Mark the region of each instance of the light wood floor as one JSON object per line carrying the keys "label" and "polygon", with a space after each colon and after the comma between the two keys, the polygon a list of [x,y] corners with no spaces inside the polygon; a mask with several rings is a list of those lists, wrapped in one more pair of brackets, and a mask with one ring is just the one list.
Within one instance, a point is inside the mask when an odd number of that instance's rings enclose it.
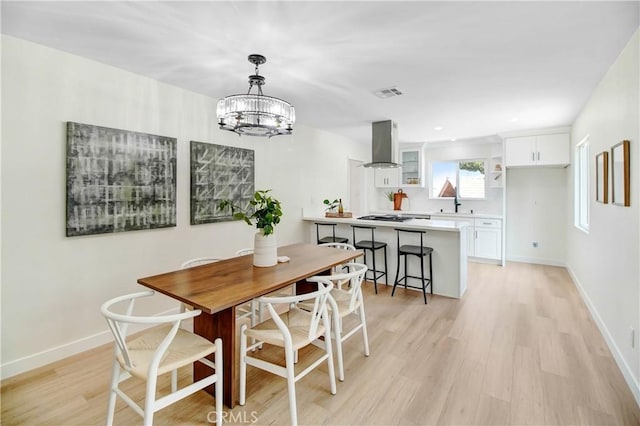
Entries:
{"label": "light wood floor", "polygon": [[[299,423],[304,424],[343,424],[384,425],[388,424],[511,425],[640,425],[640,411],[592,319],[563,268],[514,263],[503,267],[469,263],[469,290],[462,300],[433,296],[426,307],[419,292],[401,290],[390,298],[390,287],[375,295],[370,285],[365,286],[371,357],[363,357],[360,335],[353,336],[345,345],[346,380],[338,383],[338,395],[330,396],[325,364],[297,384]],[[104,424],[112,347],[108,346],[93,350],[2,382],[2,425],[35,424],[83,425]],[[288,403],[285,379],[248,367],[248,405],[232,409],[233,423],[289,424]],[[207,415],[213,411],[213,398],[201,392],[157,413],[156,424],[207,424]],[[141,418],[119,400],[116,415],[117,424],[141,424]],[[144,388],[139,382],[127,387],[142,400]],[[276,358],[281,354],[272,348],[264,348],[261,356]],[[181,382],[190,381],[190,368],[181,371]],[[302,365],[316,349],[300,352]],[[166,390],[168,380],[159,382]]]}

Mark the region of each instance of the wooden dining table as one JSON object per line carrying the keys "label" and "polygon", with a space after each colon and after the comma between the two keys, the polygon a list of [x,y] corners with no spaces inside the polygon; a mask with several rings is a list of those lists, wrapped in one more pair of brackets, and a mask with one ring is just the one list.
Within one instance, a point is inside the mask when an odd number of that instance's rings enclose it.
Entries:
{"label": "wooden dining table", "polygon": [[[234,408],[238,399],[238,393],[236,373],[236,308],[256,298],[296,283],[300,283],[298,291],[304,292],[303,285],[306,278],[326,273],[333,267],[354,259],[362,255],[362,251],[351,251],[308,244],[294,244],[278,248],[278,256],[287,256],[289,260],[272,267],[253,267],[253,255],[239,256],[203,265],[138,279],[138,283],[180,301],[185,304],[201,310],[202,314],[194,318],[194,332],[212,341],[220,337],[223,343],[223,401],[230,408]],[[207,367],[197,361],[194,365],[194,381],[210,374]],[[207,391],[213,394],[213,385]]]}

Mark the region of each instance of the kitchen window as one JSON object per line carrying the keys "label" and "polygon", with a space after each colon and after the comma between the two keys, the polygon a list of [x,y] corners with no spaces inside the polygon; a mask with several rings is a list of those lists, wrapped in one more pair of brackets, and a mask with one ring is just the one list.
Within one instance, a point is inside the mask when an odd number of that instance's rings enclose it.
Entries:
{"label": "kitchen window", "polygon": [[588,136],[576,145],[575,152],[575,165],[574,188],[574,225],[579,229],[587,233],[589,230],[589,138]]}
{"label": "kitchen window", "polygon": [[460,161],[436,162],[431,162],[431,198],[453,198],[457,192],[458,197],[462,199],[485,199],[485,167],[486,165],[484,160],[458,160]]}

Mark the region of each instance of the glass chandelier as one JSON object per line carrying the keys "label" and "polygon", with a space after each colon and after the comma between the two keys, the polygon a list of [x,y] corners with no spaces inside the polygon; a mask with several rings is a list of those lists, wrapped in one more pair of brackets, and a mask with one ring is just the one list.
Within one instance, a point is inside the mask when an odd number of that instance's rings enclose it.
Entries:
{"label": "glass chandelier", "polygon": [[[258,66],[266,62],[266,58],[258,54],[248,55],[249,62],[255,65],[255,74],[249,76],[249,89],[247,94],[230,95],[220,100],[217,106],[217,116],[220,129],[236,132],[240,135],[261,136],[271,137],[278,135],[288,135],[292,133],[292,126],[295,121],[295,110],[293,106],[284,100],[264,95],[261,88],[265,83],[265,78],[259,75]],[[251,94],[253,86],[257,86],[257,94]]]}

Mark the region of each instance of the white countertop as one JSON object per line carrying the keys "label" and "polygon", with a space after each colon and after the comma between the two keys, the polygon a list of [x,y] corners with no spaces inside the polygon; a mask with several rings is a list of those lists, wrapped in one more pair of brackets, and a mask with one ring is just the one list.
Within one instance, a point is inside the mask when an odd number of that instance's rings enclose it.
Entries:
{"label": "white countertop", "polygon": [[[350,218],[302,217],[306,221],[323,222],[366,225],[373,226],[393,228],[414,229],[423,230],[460,232],[460,230],[468,226],[468,223],[448,220],[411,219],[403,222],[372,220],[363,220],[355,218]],[[388,211],[383,214],[395,214]]]}
{"label": "white countertop", "polygon": [[442,216],[454,216],[462,218],[499,219],[503,219],[502,215],[498,214],[482,213],[467,213],[444,212],[434,211],[430,212],[422,211],[407,211],[403,210],[399,211],[387,210],[375,210],[369,214],[377,214],[375,215],[384,214],[407,215],[419,215]]}

